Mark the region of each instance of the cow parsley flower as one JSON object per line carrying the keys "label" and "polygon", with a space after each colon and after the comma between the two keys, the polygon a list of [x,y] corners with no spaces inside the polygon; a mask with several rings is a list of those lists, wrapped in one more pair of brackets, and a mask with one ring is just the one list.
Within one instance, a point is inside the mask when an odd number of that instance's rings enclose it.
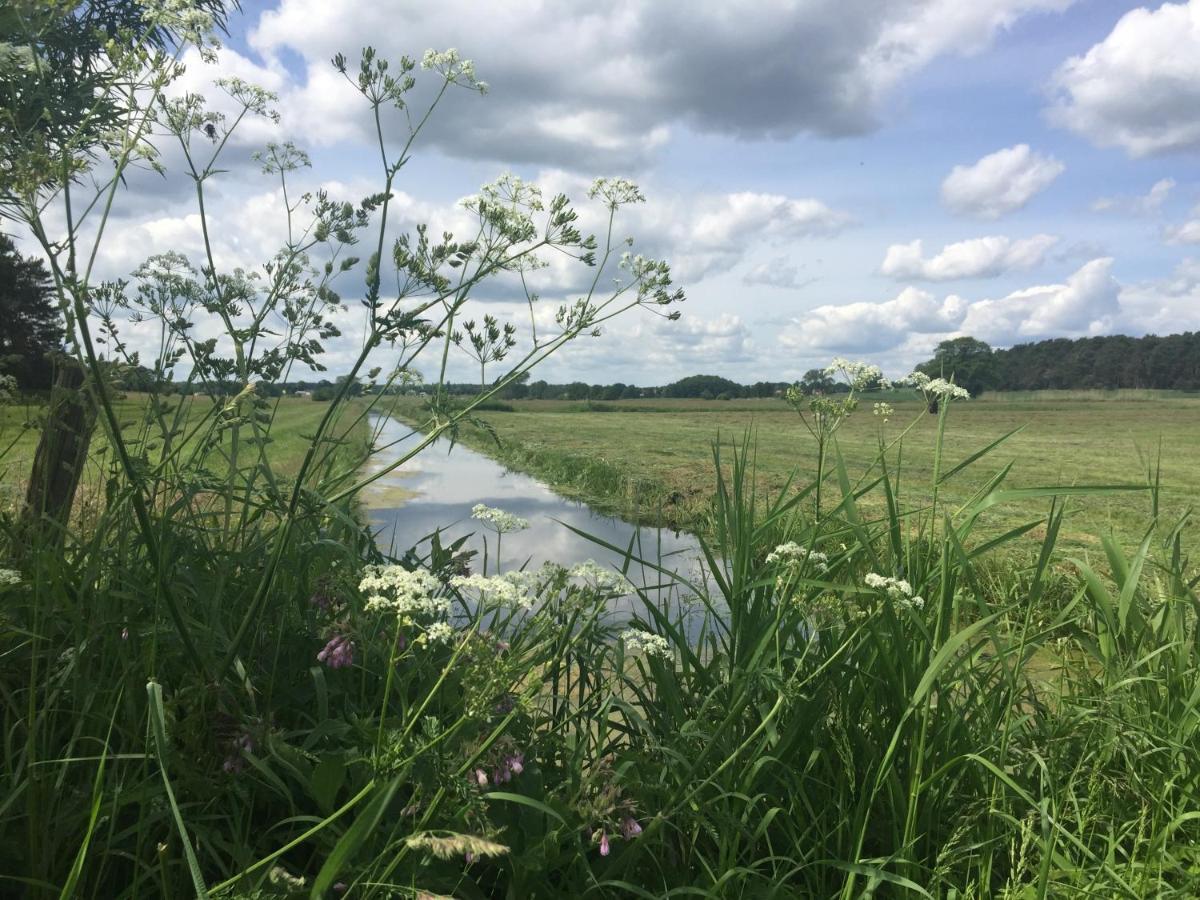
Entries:
{"label": "cow parsley flower", "polygon": [[450,581],[451,586],[461,591],[472,591],[481,602],[490,601],[503,607],[530,609],[534,603],[534,592],[529,589],[536,586],[536,574],[520,572],[514,572],[495,576],[485,576],[474,574],[467,576],[454,576]]}
{"label": "cow parsley flower", "polygon": [[568,576],[582,581],[588,586],[600,593],[618,596],[632,592],[635,588],[626,576],[619,572],[604,567],[593,560],[589,559],[575,565],[568,570]]}
{"label": "cow parsley flower", "polygon": [[631,628],[624,631],[621,635],[621,639],[627,651],[633,653],[640,653],[646,656],[657,656],[664,659],[669,659],[672,655],[667,639],[661,635],[651,633],[640,629]]}
{"label": "cow parsley flower", "polygon": [[431,624],[427,627],[423,636],[426,642],[431,643],[450,643],[453,639],[455,632],[454,628],[447,622],[443,621],[439,621]]}
{"label": "cow parsley flower", "polygon": [[882,371],[879,366],[859,361],[855,361],[836,356],[824,370],[824,374],[831,377],[841,375],[854,391],[862,391],[884,381]]}
{"label": "cow parsley flower", "polygon": [[787,542],[776,547],[766,558],[766,564],[785,564],[799,567],[807,562],[814,571],[823,573],[828,570],[828,558],[826,554],[815,550],[811,551],[795,542]]}
{"label": "cow parsley flower", "polygon": [[477,504],[472,508],[471,517],[480,521],[486,526],[500,534],[528,529],[529,525],[528,520],[517,516],[495,507],[489,507],[483,504]]}
{"label": "cow parsley flower", "polygon": [[14,586],[21,583],[22,580],[21,575],[18,571],[5,568],[0,568],[0,588]]}
{"label": "cow parsley flower", "polygon": [[434,595],[442,587],[437,577],[424,570],[409,570],[400,565],[367,566],[359,585],[360,590],[368,595],[365,607],[367,611],[393,613],[406,624],[411,624],[414,616],[443,617],[450,612],[450,600]]}
{"label": "cow parsley flower", "polygon": [[884,423],[887,423],[889,419],[895,412],[894,408],[887,402],[876,402],[873,407],[873,411],[874,415],[881,418]]}
{"label": "cow parsley flower", "polygon": [[916,609],[922,609],[924,605],[924,600],[921,596],[913,594],[913,590],[909,582],[903,579],[884,576],[874,573],[869,573],[864,580],[867,586],[885,593],[889,599],[903,608]]}

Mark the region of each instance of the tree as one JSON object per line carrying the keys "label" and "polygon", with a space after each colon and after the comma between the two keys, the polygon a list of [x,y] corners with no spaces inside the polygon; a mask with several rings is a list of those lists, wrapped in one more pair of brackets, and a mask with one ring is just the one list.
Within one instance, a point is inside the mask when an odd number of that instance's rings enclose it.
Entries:
{"label": "tree", "polygon": [[55,301],[50,275],[42,261],[32,257],[21,257],[10,237],[0,234],[0,371],[15,377],[19,386],[26,390],[44,390],[50,388],[54,365],[47,355],[62,347],[61,319]]}
{"label": "tree", "polygon": [[824,394],[833,392],[837,385],[833,378],[822,369],[809,369],[803,376],[800,383],[801,390],[806,394]]}
{"label": "tree", "polygon": [[998,385],[999,367],[990,345],[973,337],[965,336],[941,341],[935,350],[933,359],[919,366],[918,370],[932,377],[952,378],[956,384],[977,395]]}

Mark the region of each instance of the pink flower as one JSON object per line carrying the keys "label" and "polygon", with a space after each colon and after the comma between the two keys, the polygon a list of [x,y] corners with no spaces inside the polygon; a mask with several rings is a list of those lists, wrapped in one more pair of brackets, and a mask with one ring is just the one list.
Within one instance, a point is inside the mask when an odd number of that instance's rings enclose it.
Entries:
{"label": "pink flower", "polygon": [[622,822],[622,831],[623,835],[626,839],[630,839],[642,833],[642,828],[635,818],[626,815]]}
{"label": "pink flower", "polygon": [[331,638],[317,655],[317,660],[331,669],[336,669],[352,666],[354,659],[354,644],[348,636],[339,634]]}
{"label": "pink flower", "polygon": [[523,752],[519,752],[507,758],[506,765],[514,775],[520,775],[523,771],[523,763],[524,759]]}
{"label": "pink flower", "polygon": [[477,785],[481,788],[487,787],[489,782],[487,773],[481,768],[477,768],[475,771],[475,778]]}
{"label": "pink flower", "polygon": [[610,852],[610,845],[608,836],[606,832],[602,832],[599,847],[600,856],[607,857]]}

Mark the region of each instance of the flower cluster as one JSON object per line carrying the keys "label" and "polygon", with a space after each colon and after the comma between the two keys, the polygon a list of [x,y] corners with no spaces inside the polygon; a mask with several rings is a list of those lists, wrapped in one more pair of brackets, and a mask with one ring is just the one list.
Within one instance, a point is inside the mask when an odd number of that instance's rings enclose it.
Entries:
{"label": "flower cluster", "polygon": [[806,563],[817,572],[823,573],[828,570],[828,556],[822,552],[808,549],[795,542],[787,542],[777,546],[766,558],[766,564],[784,564],[790,566],[801,567]]}
{"label": "flower cluster", "polygon": [[895,410],[888,402],[876,402],[873,407],[873,414],[881,418],[884,423],[888,422],[889,418],[894,414]]}
{"label": "flower cluster", "polygon": [[922,372],[915,371],[905,378],[905,382],[911,385],[921,392],[928,399],[934,398],[949,399],[970,399],[970,393],[965,389],[956,385],[951,381],[941,378],[934,379]]}
{"label": "flower cluster", "polygon": [[409,570],[399,565],[367,566],[358,588],[368,595],[365,608],[372,612],[387,612],[395,614],[405,624],[411,624],[414,616],[444,617],[450,610],[450,600],[434,595],[441,585],[437,577],[424,570]]}
{"label": "flower cluster", "polygon": [[489,507],[483,504],[477,504],[472,508],[471,517],[480,521],[486,526],[500,534],[528,529],[529,525],[528,520],[517,516],[495,507]]}
{"label": "flower cluster", "polygon": [[476,594],[481,602],[488,600],[501,606],[513,608],[531,609],[534,603],[538,576],[534,573],[518,572],[510,572],[502,575],[484,576],[476,574],[455,576],[451,578],[450,585],[460,591],[470,591]]}
{"label": "flower cluster", "polygon": [[646,656],[657,656],[664,659],[670,659],[672,654],[666,637],[639,629],[631,628],[625,630],[621,635],[621,639],[627,651],[633,653],[640,653]]}
{"label": "flower cluster", "polygon": [[836,356],[824,370],[824,374],[831,377],[842,376],[854,391],[862,391],[874,386],[887,387],[888,383],[883,377],[883,373],[879,366],[859,361],[855,361]]}
{"label": "flower cluster", "polygon": [[568,570],[568,576],[584,581],[585,585],[602,594],[613,596],[619,596],[632,592],[635,588],[626,576],[619,572],[604,567],[590,559],[575,565]]}
{"label": "flower cluster", "polygon": [[912,587],[906,580],[884,576],[874,573],[869,573],[865,578],[865,582],[868,587],[882,591],[894,602],[902,607],[912,609],[922,609],[924,605],[924,599],[918,595],[914,595]]}
{"label": "flower cluster", "polygon": [[22,582],[21,574],[15,570],[4,568],[0,568],[0,588],[14,586]]}
{"label": "flower cluster", "polygon": [[486,82],[477,79],[474,63],[471,59],[462,58],[457,49],[451,48],[440,52],[432,49],[426,49],[421,62],[422,68],[437,71],[449,82],[465,87],[477,90],[481,93],[487,93],[489,86]]}

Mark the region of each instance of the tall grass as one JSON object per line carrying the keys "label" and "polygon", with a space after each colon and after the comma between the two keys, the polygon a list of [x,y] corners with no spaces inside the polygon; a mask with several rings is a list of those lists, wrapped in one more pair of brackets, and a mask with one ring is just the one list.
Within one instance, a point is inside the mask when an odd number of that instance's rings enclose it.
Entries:
{"label": "tall grass", "polygon": [[[987,541],[973,533],[991,506],[1031,493],[1005,490],[1004,465],[966,509],[908,508],[898,446],[884,447],[869,472],[848,473],[833,442],[821,518],[815,518],[813,482],[764,498],[755,489],[753,439],[715,448],[713,526],[700,577],[677,573],[627,548],[628,573],[649,571],[632,624],[613,615],[617,578],[551,568],[513,581],[538,597],[532,608],[454,579],[473,560],[435,540],[409,554],[405,567],[435,574],[433,594],[452,603],[452,636],[435,641],[430,619],[368,610],[363,566],[383,561],[346,504],[301,515],[283,547],[278,579],[227,680],[212,677],[258,587],[275,519],[251,501],[237,507],[238,530],[224,532],[224,503],[204,484],[153,492],[162,558],[150,556],[119,499],[61,555],[30,550],[20,558],[21,583],[3,588],[3,798],[0,802],[0,866],[6,895],[106,897],[195,896],[844,896],[1194,896],[1200,888],[1200,809],[1196,806],[1200,731],[1196,578],[1174,527],[1152,522],[1134,555],[1106,541],[1103,559],[1061,560],[1054,547],[1070,489],[1045,488],[1046,518]],[[1037,524],[1045,530],[1039,553],[1020,568],[1001,550]],[[167,580],[181,605],[195,655],[185,652],[160,590]],[[352,642],[353,664],[332,668],[317,655],[334,638]],[[922,603],[867,585],[868,573],[903,580]],[[859,508],[869,493],[883,494],[888,515],[871,520]],[[1003,446],[998,441],[965,462],[981,466]],[[631,626],[663,639],[657,646],[623,633]],[[964,461],[939,465],[944,480]]]}

